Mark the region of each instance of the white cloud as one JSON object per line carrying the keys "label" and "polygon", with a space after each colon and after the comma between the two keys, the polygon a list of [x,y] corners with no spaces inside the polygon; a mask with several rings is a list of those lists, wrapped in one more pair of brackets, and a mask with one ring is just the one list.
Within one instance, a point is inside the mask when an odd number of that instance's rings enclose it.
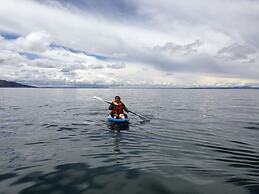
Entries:
{"label": "white cloud", "polygon": [[49,33],[48,33],[44,31],[36,31],[38,32],[33,32],[24,37],[21,37],[16,40],[16,44],[22,49],[30,51],[39,52],[43,52],[48,49],[49,45],[50,45],[50,41],[51,41]]}

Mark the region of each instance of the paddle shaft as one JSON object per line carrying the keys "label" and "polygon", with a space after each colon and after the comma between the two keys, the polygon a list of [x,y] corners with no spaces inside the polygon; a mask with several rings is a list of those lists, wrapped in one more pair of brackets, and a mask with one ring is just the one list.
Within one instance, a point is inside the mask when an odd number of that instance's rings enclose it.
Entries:
{"label": "paddle shaft", "polygon": [[129,110],[128,112],[129,112],[140,117],[145,119],[148,120],[148,118],[139,114]]}

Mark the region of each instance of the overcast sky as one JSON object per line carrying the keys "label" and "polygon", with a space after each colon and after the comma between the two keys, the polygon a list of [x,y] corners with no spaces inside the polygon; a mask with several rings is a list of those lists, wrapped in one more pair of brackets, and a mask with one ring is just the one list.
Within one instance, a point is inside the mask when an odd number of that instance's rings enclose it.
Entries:
{"label": "overcast sky", "polygon": [[0,5],[0,79],[15,81],[37,85],[55,85],[64,86],[85,84],[147,86],[214,86],[237,85],[259,85],[259,0],[191,0],[187,1],[175,0],[58,0],[41,1],[37,0],[1,0]]}

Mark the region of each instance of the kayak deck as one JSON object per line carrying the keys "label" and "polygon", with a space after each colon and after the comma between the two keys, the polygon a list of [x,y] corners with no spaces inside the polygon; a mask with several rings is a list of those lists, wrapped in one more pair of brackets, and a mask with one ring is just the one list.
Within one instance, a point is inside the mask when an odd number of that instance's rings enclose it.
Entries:
{"label": "kayak deck", "polygon": [[128,122],[129,120],[129,118],[122,119],[118,119],[113,117],[110,115],[108,117],[108,121],[110,121],[120,123]]}

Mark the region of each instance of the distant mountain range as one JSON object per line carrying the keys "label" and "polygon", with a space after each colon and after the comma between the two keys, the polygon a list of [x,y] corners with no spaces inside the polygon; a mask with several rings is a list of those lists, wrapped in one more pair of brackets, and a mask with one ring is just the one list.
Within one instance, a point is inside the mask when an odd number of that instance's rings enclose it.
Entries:
{"label": "distant mountain range", "polygon": [[15,82],[3,80],[0,80],[0,88],[4,88],[2,87],[7,88],[5,87],[10,88],[35,88],[37,87],[22,84]]}

